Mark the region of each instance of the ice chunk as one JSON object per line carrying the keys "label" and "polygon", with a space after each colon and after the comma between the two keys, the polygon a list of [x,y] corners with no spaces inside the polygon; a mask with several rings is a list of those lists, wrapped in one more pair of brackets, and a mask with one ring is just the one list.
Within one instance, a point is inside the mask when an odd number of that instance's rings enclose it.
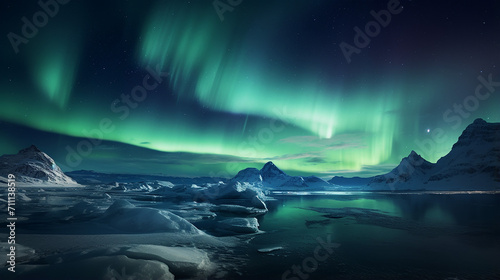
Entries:
{"label": "ice chunk", "polygon": [[151,208],[140,207],[136,207],[126,200],[118,200],[107,209],[102,218],[99,218],[98,220],[114,228],[127,232],[141,233],[152,232],[174,232],[194,234],[201,234],[202,232],[189,222],[186,220],[168,211]]}
{"label": "ice chunk", "polygon": [[259,232],[259,224],[256,218],[229,218],[231,219],[226,219],[218,222],[218,229],[223,232],[228,232],[238,234],[248,234],[255,233]]}
{"label": "ice chunk", "polygon": [[269,253],[274,251],[281,250],[284,248],[280,246],[276,246],[278,247],[273,247],[258,249],[257,251],[261,253]]}
{"label": "ice chunk", "polygon": [[158,279],[165,280],[174,280],[174,275],[169,271],[169,267],[164,263],[154,260],[130,258],[124,255],[117,255],[115,256],[101,256],[70,262],[64,262],[59,264],[48,266],[38,266],[30,270],[19,273],[20,279],[76,279],[133,279],[154,280]]}
{"label": "ice chunk", "polygon": [[25,201],[23,202],[28,202],[32,200],[32,199],[27,196],[26,194],[19,192],[16,195],[16,200]]}
{"label": "ice chunk", "polygon": [[[16,262],[18,263],[23,262],[35,257],[35,250],[29,247],[19,244],[16,242],[15,246],[16,250],[15,249]],[[0,242],[0,250],[7,253],[4,253],[0,254],[0,261],[3,265],[4,264],[8,261],[9,257],[7,254],[10,250],[10,247],[14,245],[10,244],[6,243],[8,242]]]}
{"label": "ice chunk", "polygon": [[[108,271],[98,266],[99,274],[88,274],[87,279],[114,279],[101,276],[128,276],[122,279],[157,279],[152,276],[164,277],[172,274],[175,275],[175,279],[205,279],[214,272],[215,266],[210,260],[209,256],[206,252],[196,248],[184,247],[172,247],[156,245],[135,244],[133,245],[120,245],[88,250],[55,255],[45,258],[44,262],[55,264],[54,269],[60,269],[59,264],[73,266],[73,264],[81,264],[85,269],[85,265],[100,260],[108,264],[110,268]],[[147,274],[143,277],[137,273],[141,272],[132,260],[142,261],[142,265],[151,267],[152,271],[158,272],[154,274]],[[74,267],[75,271],[80,268]],[[173,275],[172,278],[162,278],[165,279],[173,279]],[[84,275],[87,272],[81,271]],[[122,271],[125,266],[125,272]]]}
{"label": "ice chunk", "polygon": [[212,207],[212,211],[221,212],[227,212],[235,214],[252,215],[259,215],[264,214],[268,211],[265,209],[256,208],[252,207],[248,207],[237,205],[230,205],[222,204],[224,205],[219,205]]}
{"label": "ice chunk", "polygon": [[174,274],[176,278],[192,278],[196,277],[196,279],[208,273],[213,269],[207,253],[196,248],[174,247],[169,247],[153,245],[136,245],[125,251],[126,255],[132,258],[149,259],[159,261],[168,265],[170,271]]}
{"label": "ice chunk", "polygon": [[65,221],[69,220],[89,218],[93,218],[98,216],[99,212],[99,208],[95,205],[91,203],[85,201],[81,201],[65,210],[52,211],[47,213],[45,217],[50,219],[65,220]]}
{"label": "ice chunk", "polygon": [[237,205],[245,207],[258,209],[263,210],[264,213],[267,212],[267,207],[263,200],[266,196],[261,191],[254,188],[250,186],[238,182],[228,185],[222,184],[215,186],[213,186],[205,190],[206,196],[202,197],[211,202],[215,204],[224,205]]}

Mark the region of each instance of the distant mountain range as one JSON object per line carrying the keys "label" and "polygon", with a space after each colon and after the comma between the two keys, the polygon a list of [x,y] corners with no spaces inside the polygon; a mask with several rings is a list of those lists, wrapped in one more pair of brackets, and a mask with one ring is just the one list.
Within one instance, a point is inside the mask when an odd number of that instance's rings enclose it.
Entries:
{"label": "distant mountain range", "polygon": [[370,182],[371,178],[355,177],[334,176],[332,179],[328,180],[328,183],[347,187],[351,187],[362,186],[366,185]]}
{"label": "distant mountain range", "polygon": [[327,189],[388,190],[485,190],[500,189],[500,123],[488,123],[481,119],[477,119],[468,126],[453,146],[451,151],[434,164],[427,161],[414,151],[401,160],[400,164],[389,173],[367,178],[356,177],[352,178],[337,176],[326,182],[316,177],[305,177],[289,176],[275,166],[272,162],[268,162],[260,171],[254,168],[248,168],[239,172],[232,180],[235,181],[256,183],[268,188],[285,189],[295,189],[299,187],[323,187]]}
{"label": "distant mountain range", "polygon": [[226,180],[226,178],[216,177],[198,177],[194,178],[182,177],[177,177],[165,175],[145,174],[124,174],[102,173],[91,170],[78,170],[76,171],[66,172],[67,175],[81,184],[95,184],[102,183],[107,184],[117,182],[125,183],[155,181],[167,181],[176,184],[201,184],[212,183],[214,184]]}
{"label": "distant mountain range", "polygon": [[[315,176],[304,177],[288,175],[271,162],[267,162],[261,169],[249,168],[242,170],[233,178],[225,181],[229,184],[240,183],[248,184],[265,189],[292,190],[464,190],[487,190],[500,189],[500,123],[488,123],[481,119],[477,119],[465,129],[449,153],[434,164],[429,162],[413,151],[407,157],[403,158],[398,166],[388,173],[368,178],[355,177],[351,178],[336,176],[327,182]],[[75,185],[77,180],[80,184],[107,183],[114,181],[128,181],[153,179],[160,180],[167,177],[152,175],[128,175],[106,174],[89,171],[75,171],[69,173],[75,180],[63,173],[54,160],[34,146],[21,150],[17,155],[5,155],[0,157],[0,176],[5,176],[13,172],[19,182],[35,185],[39,184],[68,185]],[[204,183],[215,183],[225,179],[204,177],[196,178],[183,178],[169,177],[169,181],[175,184]]]}
{"label": "distant mountain range", "polygon": [[403,159],[399,166],[387,174],[375,177],[370,181],[369,186],[375,188],[384,188],[385,185],[390,184],[391,188],[398,189],[402,188],[417,189],[447,189],[454,186],[465,189],[496,189],[500,188],[500,123],[488,123],[481,119],[477,119],[465,129],[449,153],[440,159],[434,164],[428,162],[414,152],[408,157]]}

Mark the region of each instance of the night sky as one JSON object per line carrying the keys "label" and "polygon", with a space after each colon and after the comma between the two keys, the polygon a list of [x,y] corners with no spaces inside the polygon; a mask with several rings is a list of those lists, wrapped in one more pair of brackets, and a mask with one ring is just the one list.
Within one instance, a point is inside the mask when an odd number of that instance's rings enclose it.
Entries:
{"label": "night sky", "polygon": [[14,153],[32,143],[51,155],[64,170],[90,169],[106,172],[165,174],[176,176],[232,176],[245,167],[260,167],[270,160],[289,174],[318,176],[328,178],[334,175],[365,176],[386,173],[414,149],[432,163],[446,154],[466,126],[479,117],[491,122],[500,122],[500,1],[346,1],[259,1],[241,0],[199,1],[68,1],[42,0],[47,6],[46,13],[37,1],[2,1],[1,15],[0,126],[0,154]]}

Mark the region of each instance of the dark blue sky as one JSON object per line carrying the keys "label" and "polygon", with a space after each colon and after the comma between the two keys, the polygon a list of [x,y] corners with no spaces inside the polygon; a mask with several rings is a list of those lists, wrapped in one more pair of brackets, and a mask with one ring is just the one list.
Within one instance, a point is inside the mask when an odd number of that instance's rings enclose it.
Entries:
{"label": "dark blue sky", "polygon": [[108,172],[159,173],[184,176],[211,175],[233,175],[240,169],[251,166],[259,167],[269,159],[291,174],[313,174],[325,177],[336,175],[374,175],[389,170],[413,149],[432,162],[447,153],[465,126],[479,117],[491,122],[500,122],[498,89],[500,49],[500,2],[492,1],[309,1],[48,1],[30,2],[2,1],[0,90],[3,99],[0,105],[0,154],[12,153],[33,143],[48,153],[65,169],[94,169]]}

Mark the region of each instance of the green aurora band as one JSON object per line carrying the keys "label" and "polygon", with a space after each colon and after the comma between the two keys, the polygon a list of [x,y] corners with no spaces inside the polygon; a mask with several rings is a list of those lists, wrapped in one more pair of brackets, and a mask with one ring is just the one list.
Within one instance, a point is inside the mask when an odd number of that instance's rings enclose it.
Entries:
{"label": "green aurora band", "polygon": [[[60,30],[54,31],[58,39],[50,35],[39,34],[36,50],[27,48],[33,83],[0,84],[1,90],[10,92],[0,105],[0,117],[4,120],[42,130],[78,137],[90,137],[104,117],[112,121],[113,131],[101,134],[104,139],[166,152],[182,152],[231,156],[242,159],[226,170],[232,175],[240,169],[273,160],[279,167],[292,173],[325,175],[360,172],[367,167],[395,165],[413,149],[418,151],[414,139],[428,137],[416,129],[421,126],[419,116],[425,106],[432,106],[433,98],[445,89],[451,78],[429,74],[413,79],[395,74],[389,79],[381,80],[382,74],[360,73],[359,83],[343,82],[341,77],[330,77],[313,61],[291,67],[271,58],[287,47],[270,40],[278,28],[259,28],[276,21],[277,15],[263,12],[259,19],[250,20],[248,13],[238,15],[240,21],[232,22],[229,18],[222,24],[214,11],[201,4],[160,4],[152,7],[149,15],[143,23],[141,38],[136,49],[136,63],[142,67],[159,65],[162,70],[170,73],[168,85],[161,85],[160,92],[175,92],[177,105],[192,101],[208,111],[224,116],[214,119],[192,116],[184,109],[162,110],[158,108],[154,112],[161,117],[151,117],[151,107],[145,106],[154,100],[147,98],[123,120],[109,109],[112,101],[131,88],[113,89],[92,89],[96,94],[88,94],[89,88],[75,86],[82,50],[82,42]],[[437,144],[433,153],[424,155],[429,161],[435,161],[448,152],[462,130],[469,122],[465,120],[458,130],[446,130],[447,140]],[[187,173],[197,171],[203,175],[212,171],[209,162],[203,162],[203,167],[178,167]],[[488,104],[481,108],[491,116],[500,117],[493,106]],[[28,99],[22,97],[22,93],[32,91],[39,93]],[[286,8],[297,15],[306,7]],[[78,102],[75,96],[83,96],[84,101]],[[102,157],[96,152],[91,157]],[[253,25],[257,26],[253,31],[248,28]],[[175,16],[167,16],[175,10]]]}

